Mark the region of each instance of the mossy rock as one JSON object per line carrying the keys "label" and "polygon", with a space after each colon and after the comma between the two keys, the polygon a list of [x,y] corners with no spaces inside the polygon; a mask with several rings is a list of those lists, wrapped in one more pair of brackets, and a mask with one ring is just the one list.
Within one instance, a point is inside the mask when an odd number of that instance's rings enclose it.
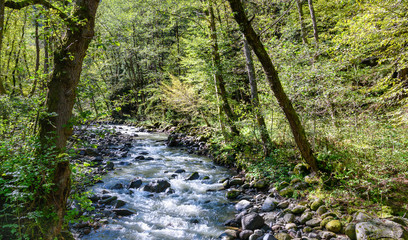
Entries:
{"label": "mossy rock", "polygon": [[306,233],[312,232],[313,230],[311,227],[307,226],[303,228],[303,232]]}
{"label": "mossy rock", "polygon": [[328,212],[324,214],[321,216],[321,219],[326,219],[324,218],[330,217],[337,218],[337,215],[335,213],[331,212]]}
{"label": "mossy rock", "polygon": [[321,206],[317,209],[316,213],[319,215],[322,215],[326,213],[328,210],[326,207],[327,206]]}
{"label": "mossy rock", "polygon": [[331,221],[335,219],[331,216],[328,217],[324,219],[320,222],[320,226],[323,228]]}
{"label": "mossy rock", "polygon": [[309,184],[311,185],[315,185],[319,184],[320,180],[317,176],[313,176],[310,175],[306,176],[305,175],[304,181]]}
{"label": "mossy rock", "polygon": [[293,193],[294,193],[294,189],[293,188],[288,186],[288,187],[285,188],[279,191],[279,194],[284,197],[292,197]]}
{"label": "mossy rock", "polygon": [[345,228],[345,233],[351,240],[355,240],[357,239],[356,230],[356,224],[352,223],[350,224],[348,224]]}
{"label": "mossy rock", "polygon": [[234,199],[238,197],[241,192],[242,191],[240,191],[236,189],[231,189],[227,191],[226,196],[229,199]]}
{"label": "mossy rock", "polygon": [[278,240],[291,240],[292,238],[289,234],[285,233],[278,233],[273,236]]}
{"label": "mossy rock", "polygon": [[229,181],[229,185],[232,186],[238,185],[240,186],[244,184],[244,183],[243,179],[239,178],[234,178]]}
{"label": "mossy rock", "polygon": [[301,182],[301,179],[297,178],[295,178],[291,180],[290,185],[293,185],[299,182]]}
{"label": "mossy rock", "polygon": [[342,225],[340,221],[338,220],[333,220],[329,222],[325,225],[326,229],[330,231],[335,233],[339,233],[341,231],[342,227]]}
{"label": "mossy rock", "polygon": [[293,170],[294,174],[298,175],[299,176],[304,175],[308,173],[309,173],[310,166],[308,164],[304,163],[300,163],[296,165]]}
{"label": "mossy rock", "polygon": [[301,205],[298,205],[292,209],[292,213],[297,214],[302,214],[306,209],[306,207]]}
{"label": "mossy rock", "polygon": [[322,199],[318,198],[319,199],[315,199],[311,204],[310,208],[314,211],[316,211],[319,207],[323,205],[324,203]]}
{"label": "mossy rock", "polygon": [[266,180],[261,179],[261,180],[256,181],[253,185],[254,188],[259,189],[264,189],[268,187],[269,186]]}
{"label": "mossy rock", "polygon": [[279,183],[277,187],[278,190],[281,190],[289,186],[289,183],[285,181],[283,181]]}

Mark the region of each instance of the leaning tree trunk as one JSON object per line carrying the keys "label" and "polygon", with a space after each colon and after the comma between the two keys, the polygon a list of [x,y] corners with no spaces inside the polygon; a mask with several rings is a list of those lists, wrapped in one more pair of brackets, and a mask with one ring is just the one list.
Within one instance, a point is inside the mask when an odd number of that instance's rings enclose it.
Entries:
{"label": "leaning tree trunk", "polygon": [[258,58],[262,65],[266,75],[269,84],[277,99],[279,104],[285,115],[289,123],[296,143],[300,151],[302,156],[310,166],[313,172],[317,172],[317,167],[316,160],[309,142],[308,142],[305,131],[293,106],[283,89],[276,70],[259,37],[252,27],[246,16],[240,0],[228,0],[234,15],[235,19]]}
{"label": "leaning tree trunk", "polygon": [[269,155],[269,149],[271,142],[267,129],[264,118],[261,111],[259,99],[258,95],[258,91],[253,60],[250,47],[244,35],[243,37],[244,45],[244,53],[246,60],[246,66],[248,74],[251,90],[251,97],[252,103],[256,117],[257,122],[260,133],[263,146],[264,153],[266,157]]}
{"label": "leaning tree trunk", "polygon": [[58,160],[56,157],[58,153],[64,152],[68,138],[72,131],[70,121],[76,96],[76,90],[80,77],[83,61],[90,42],[94,35],[95,18],[99,0],[76,0],[77,9],[74,15],[81,23],[74,26],[69,26],[68,30],[61,44],[54,54],[54,67],[52,76],[48,86],[48,93],[46,103],[47,111],[48,115],[40,120],[40,138],[42,143],[42,147],[46,150],[55,147],[56,151],[54,156],[55,166],[53,173],[53,183],[56,189],[50,192],[46,197],[46,206],[50,207],[57,215],[56,221],[50,223],[46,223],[42,226],[44,230],[43,234],[45,239],[53,239],[59,234],[61,230],[66,207],[66,203],[70,192],[70,176],[71,172],[68,160]]}
{"label": "leaning tree trunk", "polygon": [[[216,25],[214,11],[212,3],[212,0],[209,0],[210,27],[211,32],[212,50],[213,63],[215,70],[214,77],[216,88],[216,92],[219,97],[221,101],[221,106],[226,116],[226,120],[231,130],[233,136],[239,136],[239,131],[235,124],[236,118],[234,113],[229,103],[226,91],[224,80],[222,75],[221,62],[221,57],[220,57],[218,44],[217,35]],[[221,121],[223,117],[220,116]],[[223,123],[221,122],[221,126]]]}

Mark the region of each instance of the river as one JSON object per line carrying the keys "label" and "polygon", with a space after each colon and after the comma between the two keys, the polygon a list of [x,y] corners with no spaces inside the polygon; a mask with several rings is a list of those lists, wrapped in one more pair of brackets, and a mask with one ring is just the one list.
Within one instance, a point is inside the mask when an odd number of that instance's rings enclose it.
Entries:
{"label": "river", "polygon": [[[225,197],[225,191],[220,191],[222,185],[219,181],[231,175],[228,169],[214,164],[209,158],[190,154],[185,149],[177,148],[170,148],[166,146],[167,135],[162,133],[154,133],[140,132],[136,127],[110,125],[102,126],[124,134],[135,136],[127,156],[115,162],[115,169],[103,177],[102,182],[93,186],[90,190],[97,195],[102,195],[107,193],[111,196],[115,196],[127,204],[121,207],[136,213],[130,216],[107,219],[105,224],[100,228],[80,238],[84,240],[108,239],[135,240],[206,239],[217,239],[224,229],[221,224],[234,216],[234,207]],[[143,190],[144,186],[152,181],[162,179],[167,180],[171,185],[172,191],[165,193],[152,193]],[[125,186],[135,179],[140,179],[143,183],[141,187],[136,189],[113,189],[116,184],[121,183]],[[199,178],[195,180],[185,180],[194,172],[198,172]]]}

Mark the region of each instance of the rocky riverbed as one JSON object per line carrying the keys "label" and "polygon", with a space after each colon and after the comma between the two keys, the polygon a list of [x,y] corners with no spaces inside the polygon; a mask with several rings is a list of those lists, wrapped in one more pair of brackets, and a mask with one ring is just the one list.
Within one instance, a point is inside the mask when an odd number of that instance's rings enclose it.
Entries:
{"label": "rocky riverbed", "polygon": [[[76,238],[81,239],[216,239],[226,228],[221,224],[234,215],[233,205],[225,198],[221,181],[232,174],[227,168],[215,165],[207,157],[189,154],[188,148],[171,148],[167,146],[168,138],[167,134],[157,133],[148,133],[142,129],[128,126],[95,126],[86,131],[77,130],[75,135],[82,141],[90,143],[89,147],[82,147],[77,150],[78,154],[72,163],[91,163],[91,171],[90,176],[102,176],[102,179],[86,187],[93,192],[89,197],[91,208],[80,213],[81,216],[89,216],[92,220],[71,224],[71,230],[76,233]],[[72,208],[80,208],[80,203],[73,202]]]}
{"label": "rocky riverbed", "polygon": [[[201,159],[186,158],[186,152],[192,153],[209,154],[205,143],[199,139],[180,134],[172,134],[168,138],[164,135],[151,139],[147,142],[140,142],[144,129],[135,129],[128,131],[128,126],[114,126],[108,132],[104,126],[91,133],[77,129],[76,136],[81,140],[97,146],[96,148],[82,148],[78,150],[78,156],[73,162],[92,162],[92,175],[110,175],[92,187],[96,192],[90,198],[94,210],[81,212],[82,215],[90,216],[94,221],[71,224],[71,228],[76,234],[77,238],[90,239],[120,239],[236,239],[264,240],[275,239],[282,240],[303,239],[408,239],[407,227],[408,219],[400,217],[392,217],[385,219],[359,212],[350,215],[342,211],[334,210],[322,199],[315,198],[301,199],[291,199],[292,193],[310,187],[314,180],[314,176],[307,176],[303,179],[296,178],[289,183],[281,183],[274,187],[264,180],[250,181],[243,174],[232,177],[228,171]],[[184,153],[169,158],[162,154],[158,154],[157,149],[164,150],[167,146],[183,148]],[[184,166],[182,162],[193,162],[192,166]],[[147,166],[157,170],[145,172]],[[181,216],[175,217],[176,212],[182,212]],[[162,163],[176,161],[169,165]],[[133,222],[143,222],[142,226]],[[301,167],[293,170],[302,171]],[[206,168],[201,170],[203,163]],[[213,172],[214,168],[221,170]],[[184,157],[183,161],[176,160]],[[137,200],[140,204],[133,204]],[[151,208],[145,205],[156,206]]]}

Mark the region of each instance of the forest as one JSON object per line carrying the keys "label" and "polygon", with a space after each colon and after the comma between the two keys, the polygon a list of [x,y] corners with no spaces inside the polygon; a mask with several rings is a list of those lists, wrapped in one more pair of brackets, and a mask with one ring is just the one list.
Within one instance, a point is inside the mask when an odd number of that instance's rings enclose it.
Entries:
{"label": "forest", "polygon": [[[404,0],[178,0],[0,0],[0,239],[70,239],[69,225],[79,219],[69,204],[77,201],[82,208],[92,208],[86,188],[99,177],[87,172],[89,164],[72,161],[84,144],[75,132],[77,127],[100,123],[111,123],[135,126],[176,136],[186,135],[205,143],[208,154],[216,164],[228,167],[241,174],[247,182],[266,181],[271,188],[289,190],[281,194],[295,201],[322,199],[328,207],[349,216],[361,212],[381,218],[397,217],[408,227],[406,216],[408,208],[408,2]],[[303,189],[290,188],[299,179],[309,186]],[[339,218],[344,226],[353,220]],[[394,239],[408,239],[408,234]]]}

